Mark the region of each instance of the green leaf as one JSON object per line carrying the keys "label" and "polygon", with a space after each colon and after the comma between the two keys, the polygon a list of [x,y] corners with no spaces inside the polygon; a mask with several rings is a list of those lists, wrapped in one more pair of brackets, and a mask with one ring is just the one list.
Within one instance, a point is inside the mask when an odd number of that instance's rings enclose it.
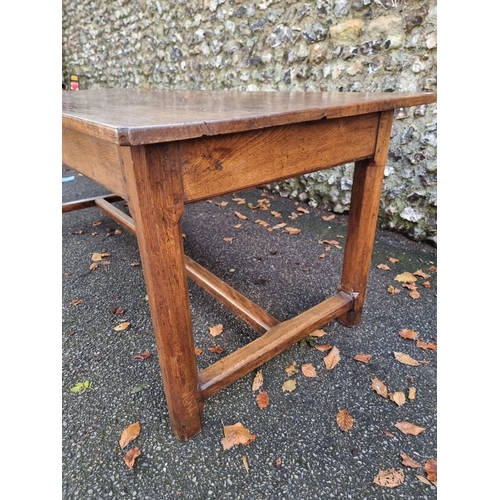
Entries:
{"label": "green leaf", "polygon": [[70,389],[71,392],[76,393],[81,393],[83,394],[86,390],[91,388],[92,384],[92,382],[87,380],[86,381],[77,383],[71,388]]}
{"label": "green leaf", "polygon": [[131,391],[130,394],[134,394],[139,392],[143,390],[148,384],[149,383],[143,383],[138,386],[134,387]]}
{"label": "green leaf", "polygon": [[77,384],[70,389],[70,391],[76,393],[76,392],[80,392],[83,388],[83,384],[82,382],[78,382]]}

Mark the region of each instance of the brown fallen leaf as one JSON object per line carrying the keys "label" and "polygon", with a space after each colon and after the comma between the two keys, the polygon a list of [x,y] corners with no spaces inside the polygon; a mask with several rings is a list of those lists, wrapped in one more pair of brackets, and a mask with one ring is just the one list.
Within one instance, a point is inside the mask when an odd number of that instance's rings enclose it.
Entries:
{"label": "brown fallen leaf", "polygon": [[394,279],[396,281],[406,283],[411,283],[417,281],[417,278],[411,273],[407,272],[403,272],[403,273],[397,275]]}
{"label": "brown fallen leaf", "polygon": [[223,201],[214,203],[217,205],[215,206],[219,206],[223,207],[227,206],[229,202],[227,201]]}
{"label": "brown fallen leaf", "polygon": [[134,356],[134,359],[144,360],[149,358],[151,355],[152,354],[148,351],[145,351],[141,353]]}
{"label": "brown fallen leaf", "polygon": [[140,424],[138,421],[132,424],[131,424],[125,429],[123,431],[119,443],[122,450],[133,440],[137,438],[140,433]]}
{"label": "brown fallen leaf", "polygon": [[243,465],[248,475],[249,471],[249,468],[247,459],[246,455],[243,455],[242,458]]}
{"label": "brown fallen leaf", "polygon": [[242,227],[242,225],[243,224],[239,223],[233,226],[233,227],[238,229]]}
{"label": "brown fallen leaf", "polygon": [[236,202],[238,204],[244,204],[246,203],[246,199],[240,197],[236,197],[236,196],[231,199]]}
{"label": "brown fallen leaf", "polygon": [[220,347],[222,346],[215,345],[208,348],[208,351],[215,353],[220,354],[225,352],[224,348]]}
{"label": "brown fallen leaf", "polygon": [[288,365],[285,369],[286,372],[288,376],[291,376],[298,372],[298,366],[296,361],[294,361]]}
{"label": "brown fallen leaf", "polygon": [[92,225],[94,226],[98,226],[102,224],[102,221],[101,220],[97,220],[93,222]]}
{"label": "brown fallen leaf", "polygon": [[420,481],[425,484],[429,486],[432,486],[432,483],[430,481],[429,482],[425,476],[419,475],[416,474],[415,477]]}
{"label": "brown fallen leaf", "polygon": [[237,211],[234,212],[235,216],[242,220],[247,220],[248,218],[248,217],[244,215]]}
{"label": "brown fallen leaf", "polygon": [[264,409],[268,406],[269,402],[269,396],[267,392],[268,391],[263,391],[256,395],[256,401],[257,405],[260,409]]}
{"label": "brown fallen leaf", "polygon": [[425,279],[427,279],[431,277],[431,275],[426,273],[421,270],[423,269],[420,269],[413,273],[416,276],[421,277]]}
{"label": "brown fallen leaf", "polygon": [[395,286],[389,285],[388,289],[386,290],[391,294],[399,294],[401,291],[402,290],[394,287]]}
{"label": "brown fallen leaf", "polygon": [[97,263],[95,262],[94,262],[89,266],[89,270],[92,271],[96,270],[99,267]]}
{"label": "brown fallen leaf", "polygon": [[394,352],[394,357],[395,355],[396,360],[403,364],[410,366],[419,366],[420,362],[414,359],[410,356],[407,354],[399,352]]}
{"label": "brown fallen leaf", "polygon": [[427,479],[435,485],[437,486],[437,459],[428,459],[424,465],[424,469],[427,475]]}
{"label": "brown fallen leaf", "polygon": [[252,387],[252,391],[254,392],[261,388],[261,387],[263,384],[263,374],[262,369],[258,371],[253,381]]}
{"label": "brown fallen leaf", "polygon": [[323,253],[319,255],[319,258],[322,259],[326,257],[326,255],[327,254]]}
{"label": "brown fallen leaf", "polygon": [[224,237],[223,239],[225,242],[232,243],[232,242],[234,238],[232,237]]}
{"label": "brown fallen leaf", "polygon": [[379,395],[385,398],[387,398],[388,394],[387,388],[385,384],[382,381],[375,377],[375,378],[372,379],[372,389]]}
{"label": "brown fallen leaf", "polygon": [[83,299],[79,298],[80,299],[75,299],[70,302],[70,305],[75,306],[81,304],[83,301]]}
{"label": "brown fallen leaf", "polygon": [[410,387],[408,391],[408,399],[413,400],[416,398],[416,388],[414,387]]}
{"label": "brown fallen leaf", "polygon": [[404,474],[403,469],[398,469],[390,468],[392,469],[381,470],[374,479],[373,482],[378,485],[385,487],[393,488],[401,485],[404,481]]}
{"label": "brown fallen leaf", "polygon": [[92,254],[91,260],[94,262],[102,261],[104,257],[110,257],[111,255],[111,254],[107,252],[101,253],[97,252]]}
{"label": "brown fallen leaf", "polygon": [[296,380],[292,379],[289,379],[283,383],[282,388],[283,392],[291,392],[295,390],[296,388]]}
{"label": "brown fallen leaf", "polygon": [[420,298],[420,294],[417,290],[413,290],[408,293],[408,294],[411,298],[415,300],[419,298]]}
{"label": "brown fallen leaf", "polygon": [[330,350],[333,346],[330,344],[319,344],[315,343],[314,346],[314,348],[320,351],[325,352]]}
{"label": "brown fallen leaf", "polygon": [[354,419],[353,418],[350,414],[347,409],[343,409],[338,412],[336,419],[338,425],[341,430],[345,432],[351,429],[354,423]]}
{"label": "brown fallen leaf", "polygon": [[328,355],[324,358],[323,359],[325,366],[327,370],[331,370],[337,365],[341,358],[340,357],[340,353],[338,348],[334,346],[333,346],[331,350]]}
{"label": "brown fallen leaf", "polygon": [[402,392],[397,392],[389,394],[389,399],[394,402],[399,406],[402,406],[406,401],[405,394]]}
{"label": "brown fallen leaf", "polygon": [[378,264],[377,267],[379,269],[389,271],[391,270],[390,267],[385,264],[381,263],[382,264]]}
{"label": "brown fallen leaf", "polygon": [[256,439],[256,435],[251,434],[249,430],[243,426],[241,422],[237,422],[235,425],[224,426],[224,437],[222,440],[223,450],[226,450],[232,447],[240,444],[244,445],[248,445]]}
{"label": "brown fallen leaf", "polygon": [[213,337],[217,336],[221,334],[223,330],[223,325],[221,324],[216,325],[211,327],[209,327],[209,332]]}
{"label": "brown fallen leaf", "polygon": [[417,340],[418,336],[418,333],[415,331],[411,329],[403,329],[399,331],[399,334],[402,338],[410,340]]}
{"label": "brown fallen leaf", "polygon": [[405,466],[413,468],[418,468],[422,467],[422,465],[404,453],[401,453],[400,455],[402,459],[402,464]]}
{"label": "brown fallen leaf", "polygon": [[290,226],[286,226],[284,229],[287,233],[292,235],[299,234],[301,231],[301,229],[295,228]]}
{"label": "brown fallen leaf", "polygon": [[298,207],[296,210],[301,213],[305,214],[309,214],[310,213],[308,209],[302,207]]}
{"label": "brown fallen leaf", "polygon": [[195,356],[199,356],[203,352],[200,348],[196,347],[195,346],[194,351]]}
{"label": "brown fallen leaf", "polygon": [[309,336],[310,336],[318,338],[322,337],[327,334],[326,333],[323,329],[318,329],[309,334]]}
{"label": "brown fallen leaf", "polygon": [[423,428],[409,422],[401,421],[403,422],[396,422],[395,427],[405,434],[408,434],[416,436],[418,435],[426,429],[424,428]]}
{"label": "brown fallen leaf", "polygon": [[329,221],[334,219],[335,218],[335,214],[331,214],[333,215],[325,216],[321,216],[321,219],[325,221]]}
{"label": "brown fallen leaf", "polygon": [[113,328],[113,330],[118,331],[123,331],[127,329],[130,326],[130,322],[122,322]]}
{"label": "brown fallen leaf", "polygon": [[371,354],[358,354],[354,356],[353,359],[360,362],[367,363],[369,362],[372,356]]}
{"label": "brown fallen leaf", "polygon": [[429,349],[432,350],[437,350],[437,345],[433,343],[427,343],[421,340],[418,340],[416,344],[417,347],[427,350]]}
{"label": "brown fallen leaf", "polygon": [[339,245],[340,242],[336,240],[329,240],[325,239],[321,241],[324,244],[331,245],[336,246],[334,245]]}
{"label": "brown fallen leaf", "polygon": [[135,447],[131,449],[125,454],[124,459],[125,463],[129,469],[132,469],[135,463],[135,459],[141,455],[140,450],[136,447]]}
{"label": "brown fallen leaf", "polygon": [[311,364],[309,363],[307,364],[303,364],[301,367],[302,372],[306,377],[313,378],[317,376],[315,367]]}
{"label": "brown fallen leaf", "polygon": [[391,257],[388,257],[388,259],[391,263],[396,264],[394,263],[398,263],[400,262],[399,259]]}
{"label": "brown fallen leaf", "polygon": [[141,264],[141,263],[137,261],[134,261],[130,263],[130,266],[135,267],[140,266]]}
{"label": "brown fallen leaf", "polygon": [[113,314],[119,315],[124,313],[125,312],[123,308],[119,307],[112,309]]}

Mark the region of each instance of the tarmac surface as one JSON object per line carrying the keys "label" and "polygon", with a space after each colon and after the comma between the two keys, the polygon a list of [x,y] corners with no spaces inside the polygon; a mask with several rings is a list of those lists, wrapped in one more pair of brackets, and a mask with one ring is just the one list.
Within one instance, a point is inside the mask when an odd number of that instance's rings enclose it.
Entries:
{"label": "tarmac surface", "polygon": [[[296,344],[262,366],[263,385],[253,392],[252,385],[258,369],[205,401],[202,432],[187,442],[181,442],[171,433],[136,239],[95,207],[62,215],[62,499],[87,500],[117,498],[147,500],[170,499],[301,499],[437,499],[437,489],[424,467],[437,459],[437,349],[437,261],[437,250],[433,245],[411,241],[399,234],[378,230],[361,325],[349,329],[334,321],[323,327],[325,335],[316,339],[316,344],[329,344],[339,349],[340,362],[328,371],[323,360],[328,353],[315,348],[313,340]],[[281,320],[289,319],[334,294],[339,284],[347,217],[339,215],[327,222],[320,217],[333,214],[259,189],[254,189],[187,206],[183,218],[185,253]],[[254,331],[190,280],[189,285],[195,345],[202,351],[197,357],[199,370],[257,337]],[[62,202],[107,193],[101,187],[63,165]],[[223,450],[224,427],[240,422],[256,438],[250,443]],[[123,431],[134,422],[140,422],[140,434],[123,449],[118,445]],[[380,472],[394,469],[397,487],[382,486],[374,481]],[[415,273],[417,297],[395,277],[406,272]],[[351,429],[341,430],[336,418],[340,410],[347,410],[353,421]],[[406,421],[422,429],[417,435],[403,433],[396,424]],[[141,452],[130,469],[124,461],[125,453],[136,446]],[[257,404],[256,395],[266,391],[270,402],[262,410]],[[414,366],[399,362],[394,353],[402,353],[419,362]],[[387,387],[387,398],[373,390],[374,378]],[[282,228],[271,229],[283,222],[302,231],[298,234],[289,234]],[[414,330],[421,342],[401,337],[401,330]],[[210,327],[223,324],[223,332],[217,337],[210,336]],[[313,365],[316,377],[306,377],[301,366]],[[288,379],[297,382],[294,391],[284,391],[283,385]],[[93,253],[106,254],[90,270]],[[353,359],[360,353],[372,355],[367,363]],[[299,372],[290,375],[285,369],[295,362]],[[129,327],[119,332],[114,328],[125,321]],[[146,359],[135,358],[146,350],[152,354]],[[210,352],[212,346],[222,347],[225,353]],[[411,466],[402,457],[406,455],[417,463]],[[246,216],[246,220],[237,219],[235,210]],[[338,244],[325,244],[322,240],[336,240]]]}

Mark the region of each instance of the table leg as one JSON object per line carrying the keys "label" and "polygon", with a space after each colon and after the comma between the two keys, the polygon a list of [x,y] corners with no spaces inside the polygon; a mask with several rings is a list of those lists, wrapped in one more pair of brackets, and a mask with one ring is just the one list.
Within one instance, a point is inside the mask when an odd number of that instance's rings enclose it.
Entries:
{"label": "table leg", "polygon": [[176,143],[141,147],[121,148],[122,161],[126,176],[129,195],[129,206],[135,225],[152,319],[170,421],[173,431],[180,440],[187,440],[202,430],[202,399],[198,384],[198,376],[194,350],[194,345],[182,239],[181,218],[184,208],[182,172]]}
{"label": "table leg", "polygon": [[356,162],[355,166],[346,241],[340,290],[354,297],[353,308],[348,312],[337,319],[346,326],[354,326],[360,323],[372,257],[384,172],[386,163],[394,112],[390,110],[381,112],[376,145],[374,157]]}

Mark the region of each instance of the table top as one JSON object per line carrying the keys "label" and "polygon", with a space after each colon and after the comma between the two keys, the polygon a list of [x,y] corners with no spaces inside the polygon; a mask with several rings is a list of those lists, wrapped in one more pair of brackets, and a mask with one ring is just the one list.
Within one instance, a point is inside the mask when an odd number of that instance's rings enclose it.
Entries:
{"label": "table top", "polygon": [[316,120],[352,116],[437,102],[437,94],[428,92],[332,92],[230,91],[150,90],[133,88],[99,89],[93,89],[62,92],[62,123],[64,127],[121,145],[130,146],[188,139]]}

